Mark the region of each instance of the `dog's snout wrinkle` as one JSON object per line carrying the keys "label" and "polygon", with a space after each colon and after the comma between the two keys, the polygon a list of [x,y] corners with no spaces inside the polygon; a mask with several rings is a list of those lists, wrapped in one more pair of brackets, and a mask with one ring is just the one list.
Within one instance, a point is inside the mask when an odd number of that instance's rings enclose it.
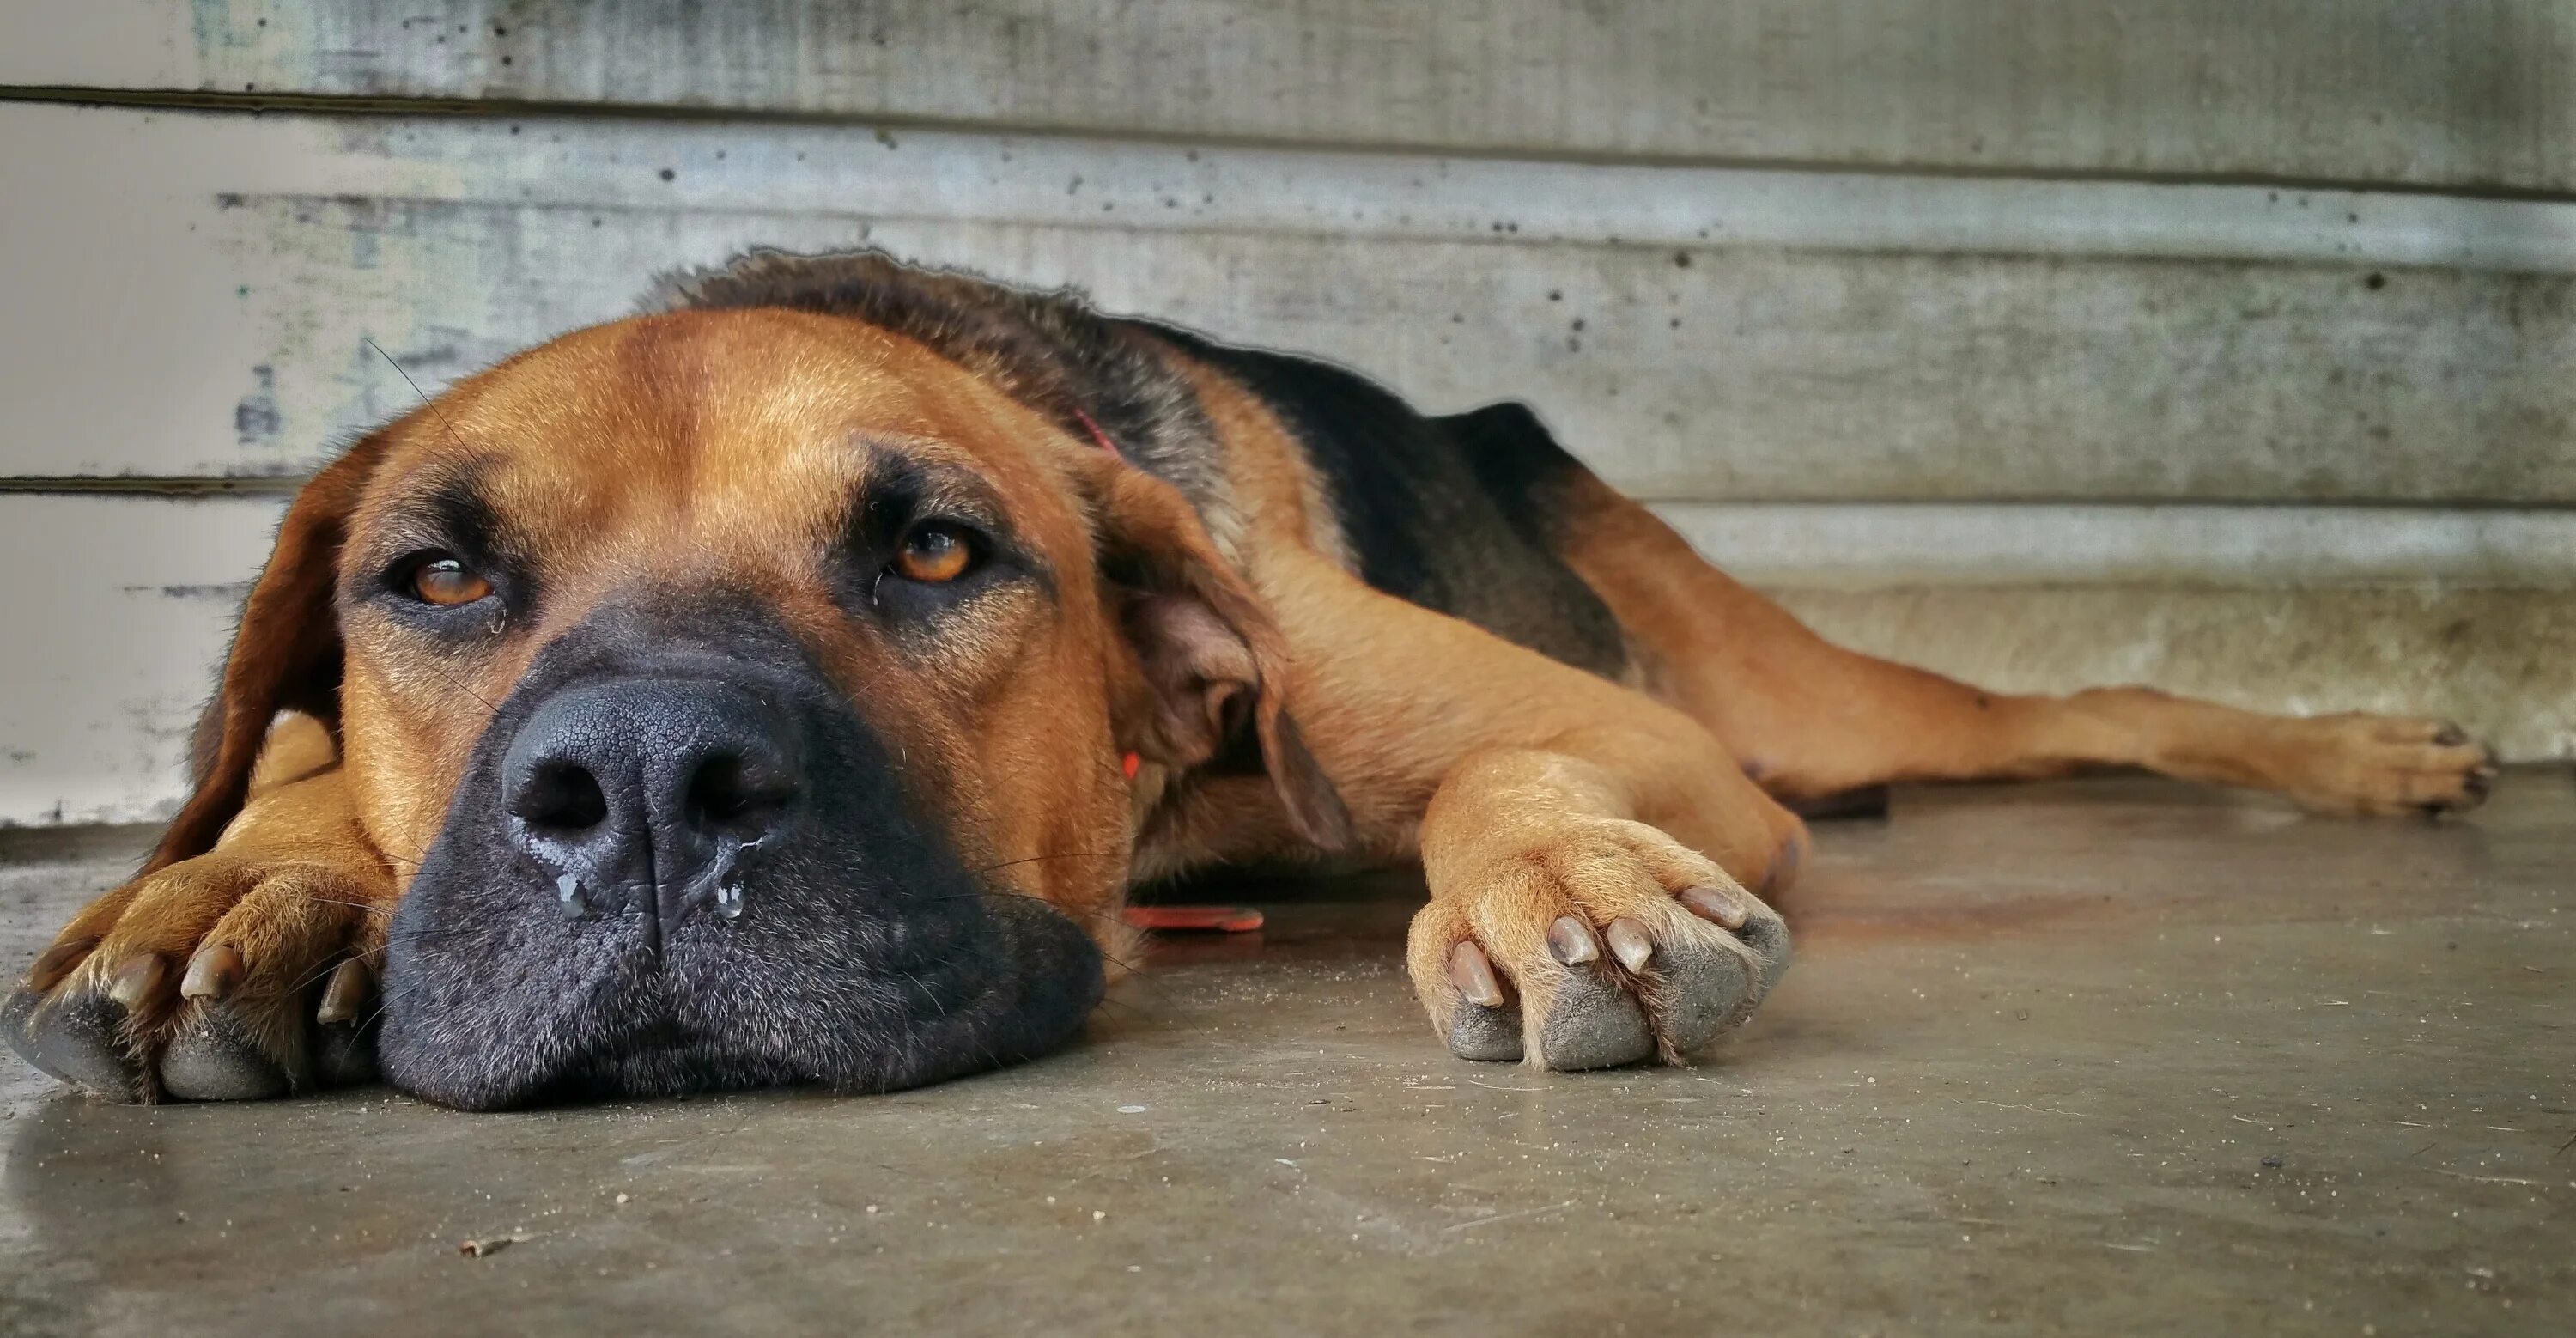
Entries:
{"label": "dog's snout wrinkle", "polygon": [[650,912],[658,939],[704,908],[726,922],[738,918],[747,900],[746,866],[767,838],[790,821],[802,789],[801,749],[792,724],[753,693],[732,684],[702,680],[623,678],[572,685],[554,693],[530,714],[511,742],[502,766],[503,807],[512,842],[549,874],[555,896],[569,921],[609,911]]}

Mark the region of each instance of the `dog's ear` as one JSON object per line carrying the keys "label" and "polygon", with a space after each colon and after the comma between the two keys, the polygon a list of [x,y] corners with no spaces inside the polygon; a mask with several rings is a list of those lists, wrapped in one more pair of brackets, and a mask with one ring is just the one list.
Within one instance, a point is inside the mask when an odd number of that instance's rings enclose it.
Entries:
{"label": "dog's ear", "polygon": [[1345,850],[1354,840],[1349,814],[1338,791],[1307,747],[1285,699],[1289,662],[1286,640],[1261,600],[1223,558],[1186,499],[1168,483],[1103,453],[1082,463],[1079,478],[1095,512],[1103,584],[1139,672],[1133,690],[1115,711],[1120,746],[1173,771],[1197,767],[1251,746],[1298,833],[1325,850]]}
{"label": "dog's ear", "polygon": [[309,714],[337,733],[343,650],[333,603],[348,520],[367,481],[388,448],[382,433],[370,435],[319,472],[301,489],[279,525],[272,553],[244,605],[219,683],[195,730],[192,753],[193,791],[144,866],[145,873],[206,852],[241,809],[270,727],[282,709]]}

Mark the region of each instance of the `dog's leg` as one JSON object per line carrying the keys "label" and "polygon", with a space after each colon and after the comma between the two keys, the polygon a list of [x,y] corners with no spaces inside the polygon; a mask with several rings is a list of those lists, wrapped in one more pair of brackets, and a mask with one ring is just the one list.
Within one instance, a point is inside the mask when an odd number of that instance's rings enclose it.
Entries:
{"label": "dog's leg", "polygon": [[123,1100],[258,1098],[373,1077],[366,1036],[375,1010],[372,984],[398,882],[359,827],[346,774],[328,762],[328,742],[310,721],[292,721],[279,729],[246,805],[208,853],[169,865],[106,893],[74,917],[0,1012],[0,1034],[35,1067],[109,1098]]}
{"label": "dog's leg", "polygon": [[2042,778],[2094,765],[2135,766],[2186,779],[2275,789],[2318,811],[2370,813],[2433,812],[2474,807],[2494,774],[2491,753],[2448,722],[2351,713],[2302,718],[2258,714],[2136,687],[2100,688],[2061,697],[1991,694],[1934,674],[1844,650],[1826,642],[1781,609],[1710,566],[1648,510],[1588,478],[1579,481],[1565,532],[1565,556],[1605,599],[1651,665],[1655,690],[1710,727],[1773,793],[1798,801],[1904,779]]}
{"label": "dog's leg", "polygon": [[1460,1056],[1577,1069],[1683,1056],[1749,1015],[1786,966],[1787,931],[1761,897],[1792,878],[1808,844],[1803,824],[1749,781],[1715,737],[1681,712],[1635,691],[1378,592],[1307,555],[1275,556],[1265,590],[1299,650],[1293,698],[1316,752],[1340,786],[1366,844],[1389,857],[1419,852],[1432,896],[1410,927],[1408,971],[1437,1031]]}

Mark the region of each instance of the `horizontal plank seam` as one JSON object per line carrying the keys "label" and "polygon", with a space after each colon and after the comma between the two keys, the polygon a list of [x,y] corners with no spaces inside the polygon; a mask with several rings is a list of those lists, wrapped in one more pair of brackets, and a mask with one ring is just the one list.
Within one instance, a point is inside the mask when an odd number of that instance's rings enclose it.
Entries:
{"label": "horizontal plank seam", "polygon": [[300,489],[309,477],[308,474],[152,477],[140,476],[52,476],[0,477],[0,494],[123,495],[146,495],[180,497],[289,495]]}
{"label": "horizontal plank seam", "polygon": [[[2168,496],[2128,494],[1961,495],[1894,497],[1877,495],[1771,497],[1757,493],[1676,493],[1630,488],[1621,491],[1633,500],[1653,504],[1825,509],[1856,507],[1907,508],[2021,507],[2026,508],[2193,508],[2256,511],[2348,510],[2399,513],[2576,513],[2576,498],[2295,498]],[[0,476],[0,494],[262,496],[292,495],[311,477],[309,472],[266,474],[153,476],[133,475]]]}
{"label": "horizontal plank seam", "polygon": [[[2576,513],[2576,498],[2293,498],[2170,496],[2126,494],[1960,495],[1897,497],[1874,495],[1780,497],[1751,493],[1674,493],[1632,488],[1621,491],[1633,500],[1654,504],[1825,509],[1854,507],[1915,508],[2018,507],[2036,509],[2076,507],[2231,509],[2249,511],[2355,510],[2400,513]],[[292,495],[311,477],[309,472],[266,474],[153,476],[133,475],[0,476],[0,493],[87,495]]]}
{"label": "horizontal plank seam", "polygon": [[[2347,272],[2473,271],[2543,275],[2563,272],[2564,261],[2541,264],[2361,253],[2336,256],[2076,247],[2064,249],[1946,237],[1940,241],[1855,243],[1833,238],[1801,238],[1541,235],[1422,232],[1291,219],[1170,222],[1142,214],[1128,217],[1087,216],[1027,222],[1054,233],[1112,236],[1170,232],[1201,238],[1373,239],[1391,243],[1473,247],[1541,247],[1566,252],[1691,251],[1743,254],[1824,254],[1851,260],[1973,257],[1981,261],[2059,263],[2072,259],[2107,261],[2136,266],[2199,269],[2220,263],[2245,268],[2330,267]],[[366,201],[397,205],[456,206],[610,215],[738,214],[769,219],[864,219],[872,228],[961,222],[961,214],[819,207],[814,205],[675,202],[668,204],[532,199],[496,191],[487,194],[380,190],[364,194]],[[316,191],[227,192],[225,199],[340,203],[352,197]],[[999,215],[974,221],[1024,221]]]}
{"label": "horizontal plank seam", "polygon": [[1399,139],[1357,141],[1232,134],[1182,134],[1105,122],[1049,124],[896,114],[855,114],[607,102],[374,98],[325,95],[123,90],[74,86],[0,85],[0,103],[65,103],[88,106],[243,113],[292,112],[376,117],[429,115],[499,119],[519,116],[854,127],[967,133],[1030,138],[1097,139],[1215,148],[1280,149],[1369,156],[1396,155],[1520,161],[1545,164],[1722,169],[2069,183],[2236,186],[2294,191],[2342,191],[2484,200],[2576,204],[2576,190],[2509,186],[2474,181],[2418,182],[2237,172],[2196,173],[1779,158],[1754,156],[1591,152],[1503,146],[1467,146]]}

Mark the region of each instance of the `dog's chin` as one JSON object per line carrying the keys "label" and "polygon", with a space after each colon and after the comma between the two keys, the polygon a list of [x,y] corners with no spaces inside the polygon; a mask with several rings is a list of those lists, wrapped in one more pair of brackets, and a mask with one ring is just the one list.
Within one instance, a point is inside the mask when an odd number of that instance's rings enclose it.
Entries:
{"label": "dog's chin", "polygon": [[[1070,1041],[1104,990],[1100,953],[1070,919],[1027,897],[960,895],[910,909],[902,920],[851,914],[826,929],[808,915],[762,915],[748,906],[733,924],[683,927],[656,947],[647,943],[646,912],[610,919],[572,937],[559,926],[462,926],[427,897],[405,902],[392,939],[379,1058],[387,1079],[412,1095],[470,1111],[797,1084],[849,1093],[892,1091],[1037,1057]],[[772,905],[792,905],[770,886]]]}
{"label": "dog's chin", "polygon": [[397,1088],[441,1104],[470,1110],[775,1086],[872,1093],[934,1082],[1043,1055],[1072,1039],[1105,988],[1101,953],[1075,923],[1042,903],[1021,896],[971,892],[909,896],[862,884],[814,892],[777,877],[750,888],[736,920],[683,925],[656,940],[649,910],[606,916],[584,925],[474,914],[492,900],[447,881],[434,854],[396,917],[389,952],[379,1063]]}

